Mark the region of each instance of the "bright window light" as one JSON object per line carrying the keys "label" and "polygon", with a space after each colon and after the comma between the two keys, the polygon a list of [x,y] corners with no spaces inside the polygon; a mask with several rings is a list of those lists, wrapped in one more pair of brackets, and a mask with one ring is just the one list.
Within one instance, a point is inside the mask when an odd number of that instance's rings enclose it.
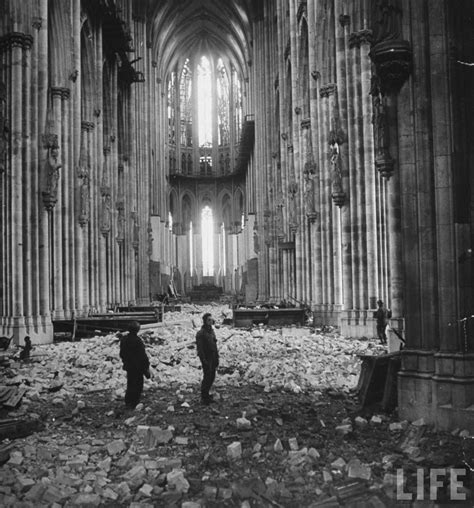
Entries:
{"label": "bright window light", "polygon": [[201,216],[201,225],[202,247],[203,271],[203,276],[210,276],[214,275],[214,224],[212,211],[210,207],[207,206],[203,208]]}
{"label": "bright window light", "polygon": [[200,146],[212,144],[212,89],[211,68],[209,60],[207,57],[203,56],[198,67],[198,84],[197,88],[198,98],[198,120],[199,142]]}
{"label": "bright window light", "polygon": [[190,223],[189,236],[189,242],[190,262],[190,272],[191,276],[193,275],[194,267],[194,255],[193,234],[193,225],[191,221]]}

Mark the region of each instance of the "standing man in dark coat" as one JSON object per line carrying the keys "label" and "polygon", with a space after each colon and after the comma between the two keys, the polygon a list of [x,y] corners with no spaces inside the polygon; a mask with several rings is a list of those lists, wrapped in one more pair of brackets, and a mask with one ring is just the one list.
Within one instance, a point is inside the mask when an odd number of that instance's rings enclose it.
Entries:
{"label": "standing man in dark coat", "polygon": [[125,403],[127,408],[134,409],[139,402],[143,389],[144,380],[143,376],[150,378],[149,361],[143,342],[137,335],[141,325],[136,321],[132,321],[129,326],[127,335],[121,336],[120,345],[120,357],[123,362],[123,368],[127,373],[127,387],[125,397]]}
{"label": "standing man in dark coat", "polygon": [[386,328],[388,324],[391,317],[391,311],[386,308],[382,299],[377,301],[378,308],[374,315],[375,320],[376,318],[377,335],[382,345],[383,344],[387,344]]}
{"label": "standing man in dark coat", "polygon": [[216,370],[219,364],[219,359],[217,347],[217,341],[213,327],[214,321],[210,313],[205,313],[203,316],[203,325],[196,335],[197,353],[201,361],[203,372],[203,378],[201,386],[201,397],[202,403],[207,405],[214,400],[213,399],[209,392],[215,378]]}

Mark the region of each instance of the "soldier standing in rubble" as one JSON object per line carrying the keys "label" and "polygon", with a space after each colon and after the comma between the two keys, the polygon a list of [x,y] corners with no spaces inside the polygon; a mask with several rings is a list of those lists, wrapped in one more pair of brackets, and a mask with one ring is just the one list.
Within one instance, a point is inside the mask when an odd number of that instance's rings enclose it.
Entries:
{"label": "soldier standing in rubble", "polygon": [[125,404],[127,408],[134,409],[139,402],[143,390],[144,376],[150,379],[149,363],[149,359],[145,350],[145,346],[137,334],[140,329],[140,324],[136,321],[132,321],[129,326],[128,330],[128,334],[123,336],[119,335],[120,339],[120,357],[123,362],[123,368],[127,373],[127,387],[125,397]]}
{"label": "soldier standing in rubble", "polygon": [[207,405],[213,401],[213,397],[209,393],[215,378],[216,370],[219,364],[219,359],[217,347],[217,342],[213,326],[215,322],[210,313],[205,313],[203,316],[203,325],[196,335],[197,353],[201,361],[203,372],[203,379],[201,385],[201,400],[203,404]]}
{"label": "soldier standing in rubble", "polygon": [[379,340],[380,340],[381,344],[387,344],[386,328],[388,324],[391,317],[391,311],[384,306],[384,302],[382,300],[378,300],[377,303],[378,309],[374,313],[374,317],[376,320],[377,335]]}

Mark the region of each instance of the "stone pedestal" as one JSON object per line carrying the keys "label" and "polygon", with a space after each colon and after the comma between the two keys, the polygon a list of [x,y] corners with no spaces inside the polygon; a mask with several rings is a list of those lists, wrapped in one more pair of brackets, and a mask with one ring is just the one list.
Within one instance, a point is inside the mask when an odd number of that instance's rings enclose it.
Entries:
{"label": "stone pedestal", "polygon": [[402,369],[399,374],[398,392],[399,404],[399,417],[411,421],[423,417],[427,423],[434,425],[439,430],[446,430],[456,428],[466,429],[474,433],[474,354],[405,350],[402,354]]}

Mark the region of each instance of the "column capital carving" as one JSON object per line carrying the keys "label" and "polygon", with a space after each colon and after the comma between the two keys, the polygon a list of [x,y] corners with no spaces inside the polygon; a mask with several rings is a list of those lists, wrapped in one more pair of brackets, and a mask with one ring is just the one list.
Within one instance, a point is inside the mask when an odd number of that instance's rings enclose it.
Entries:
{"label": "column capital carving", "polygon": [[350,16],[346,14],[341,14],[339,17],[339,22],[342,27],[348,26],[350,23]]}
{"label": "column capital carving", "polygon": [[30,49],[33,43],[33,38],[31,35],[20,32],[12,32],[1,37],[0,38],[0,51],[7,50],[15,47],[19,47],[23,49]]}
{"label": "column capital carving", "polygon": [[70,89],[66,87],[57,87],[54,86],[50,87],[50,93],[52,98],[53,98],[57,97],[62,99],[67,100],[70,98]]}
{"label": "column capital carving", "polygon": [[95,126],[94,122],[86,121],[82,121],[81,124],[81,130],[88,132],[92,131],[95,127]]}
{"label": "column capital carving", "polygon": [[36,29],[36,30],[40,30],[42,26],[43,20],[41,17],[33,17],[32,23],[32,27]]}
{"label": "column capital carving", "polygon": [[311,119],[309,118],[301,121],[301,128],[303,129],[307,129],[311,128]]}
{"label": "column capital carving", "polygon": [[359,48],[362,44],[371,44],[373,40],[373,35],[372,30],[368,29],[364,29],[359,31],[351,33],[349,36],[349,47],[351,48],[355,47]]}
{"label": "column capital carving", "polygon": [[335,83],[331,83],[326,85],[325,85],[320,88],[320,96],[321,98],[326,97],[328,97],[335,94],[337,89],[337,85]]}

